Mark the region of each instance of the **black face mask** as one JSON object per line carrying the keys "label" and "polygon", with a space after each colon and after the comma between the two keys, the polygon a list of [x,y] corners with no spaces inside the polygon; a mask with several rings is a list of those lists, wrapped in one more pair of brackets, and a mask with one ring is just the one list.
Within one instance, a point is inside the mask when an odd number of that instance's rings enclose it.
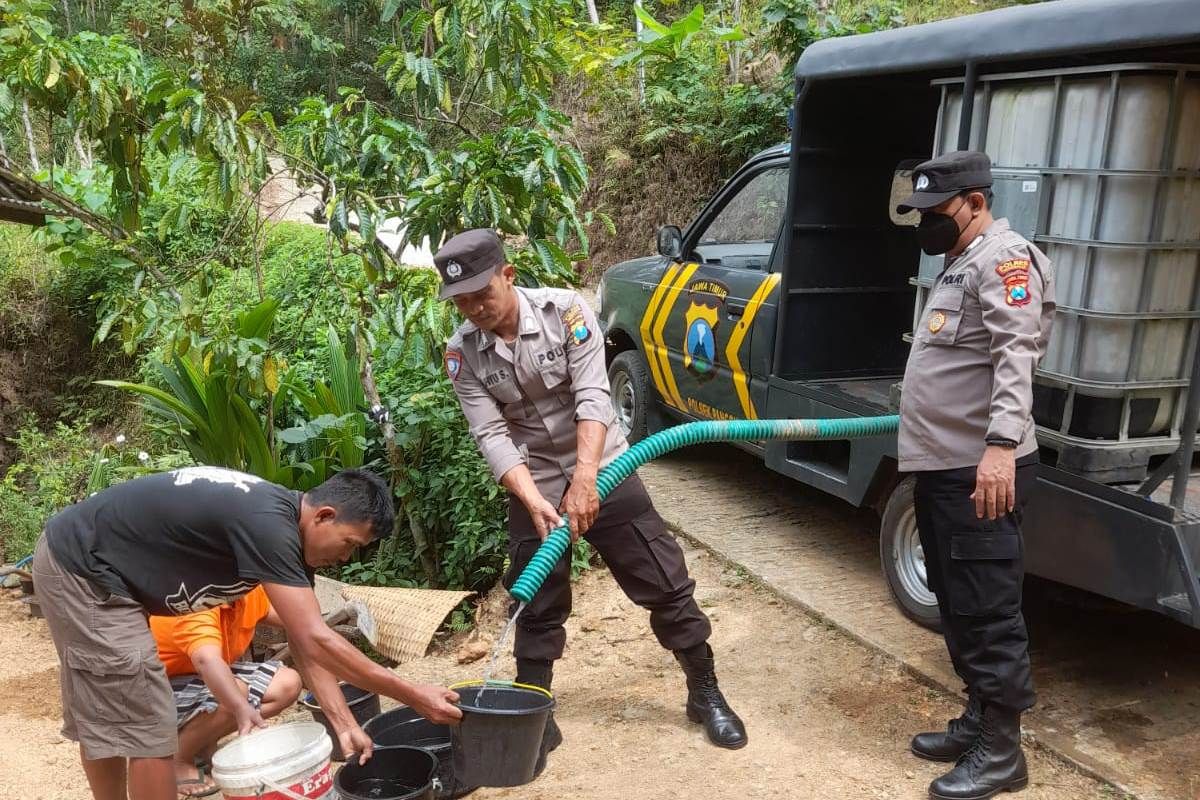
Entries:
{"label": "black face mask", "polygon": [[929,255],[938,255],[947,253],[955,246],[961,234],[961,230],[955,218],[958,212],[966,202],[965,197],[963,201],[953,214],[949,214],[930,212],[922,214],[916,233],[917,240],[923,251]]}

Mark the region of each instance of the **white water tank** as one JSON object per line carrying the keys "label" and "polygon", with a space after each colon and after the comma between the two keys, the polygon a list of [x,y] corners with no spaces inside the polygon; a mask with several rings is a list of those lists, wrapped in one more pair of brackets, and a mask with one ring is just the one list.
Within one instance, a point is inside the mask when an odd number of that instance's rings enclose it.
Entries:
{"label": "white water tank", "polygon": [[[1063,466],[1110,480],[1138,480],[1151,457],[1176,448],[1200,313],[1200,68],[1188,65],[1124,64],[1015,74],[980,75],[975,93],[970,147],[989,153],[996,173],[1014,179],[997,183],[996,216],[1027,212],[1020,228],[1055,262],[1057,311],[1053,338],[1038,373],[1035,411],[1042,443],[1059,451]],[[938,81],[942,94],[935,154],[957,149],[963,79]],[[1007,190],[1008,185],[1036,186],[1036,204]],[[929,265],[924,263],[920,283],[929,284]]]}

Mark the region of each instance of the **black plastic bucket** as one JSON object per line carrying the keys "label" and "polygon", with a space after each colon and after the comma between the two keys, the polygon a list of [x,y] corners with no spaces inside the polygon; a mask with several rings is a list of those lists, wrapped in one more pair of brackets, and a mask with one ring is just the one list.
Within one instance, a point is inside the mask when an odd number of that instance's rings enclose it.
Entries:
{"label": "black plastic bucket", "polygon": [[[342,682],[340,687],[355,721],[361,725],[380,713],[380,700],[376,694]],[[302,705],[309,710],[314,720],[325,727],[333,743],[331,759],[341,761],[345,760],[345,755],[341,752],[337,733],[324,714],[315,696],[309,691],[301,701]]]}
{"label": "black plastic bucket", "polygon": [[414,710],[406,706],[400,706],[377,716],[363,725],[364,730],[372,740],[376,749],[400,746],[418,747],[433,753],[437,758],[439,763],[437,776],[441,785],[434,795],[439,800],[452,800],[470,793],[474,788],[455,779],[451,763],[451,726],[433,723],[423,718]]}
{"label": "black plastic bucket", "polygon": [[363,766],[353,762],[345,764],[334,777],[335,796],[343,800],[434,800],[436,787],[435,776],[438,764],[436,756],[424,749],[412,747],[387,747],[376,750],[371,759]]}
{"label": "black plastic bucket", "polygon": [[490,683],[485,686],[479,682],[452,687],[460,694],[459,706],[464,714],[461,723],[451,729],[452,771],[462,783],[474,786],[505,787],[522,785],[533,780],[547,720],[555,704],[551,694],[535,687],[525,687],[504,683]]}

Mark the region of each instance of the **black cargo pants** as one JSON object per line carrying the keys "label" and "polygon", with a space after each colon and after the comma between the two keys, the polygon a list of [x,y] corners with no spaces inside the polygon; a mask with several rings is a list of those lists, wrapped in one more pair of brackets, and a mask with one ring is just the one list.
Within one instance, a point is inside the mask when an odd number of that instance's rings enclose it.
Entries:
{"label": "black cargo pants", "polygon": [[1030,708],[1035,701],[1028,650],[1028,636],[1021,608],[1024,570],[1021,525],[1024,507],[1036,483],[1037,455],[1019,460],[1016,471],[1016,510],[995,520],[978,519],[971,495],[975,488],[976,467],[916,473],[915,510],[930,588],[937,596],[944,637],[956,673],[982,701],[1017,712]]}
{"label": "black cargo pants", "polygon": [[[683,650],[708,641],[712,625],[693,598],[695,582],[688,574],[682,551],[657,512],[637,474],[626,479],[603,501],[595,523],[584,535],[605,561],[618,585],[632,601],[649,611],[651,628],[662,646],[670,650]],[[554,661],[562,656],[566,640],[565,624],[572,607],[569,558],[563,557],[557,564],[518,620],[514,650],[516,658]],[[510,565],[503,582],[510,589],[541,543],[527,510],[519,500],[509,497],[509,547]],[[545,497],[550,502],[559,504],[562,497]]]}

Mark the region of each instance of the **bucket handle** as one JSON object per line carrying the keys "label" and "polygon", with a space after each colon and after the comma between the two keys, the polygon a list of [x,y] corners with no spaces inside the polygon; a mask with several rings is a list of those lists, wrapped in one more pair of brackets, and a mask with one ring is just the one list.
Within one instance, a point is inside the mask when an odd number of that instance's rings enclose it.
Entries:
{"label": "bucket handle", "polygon": [[257,797],[261,798],[264,792],[264,789],[268,788],[283,795],[291,800],[308,800],[310,799],[291,791],[290,788],[280,785],[266,778],[262,778],[262,784],[257,791]]}

